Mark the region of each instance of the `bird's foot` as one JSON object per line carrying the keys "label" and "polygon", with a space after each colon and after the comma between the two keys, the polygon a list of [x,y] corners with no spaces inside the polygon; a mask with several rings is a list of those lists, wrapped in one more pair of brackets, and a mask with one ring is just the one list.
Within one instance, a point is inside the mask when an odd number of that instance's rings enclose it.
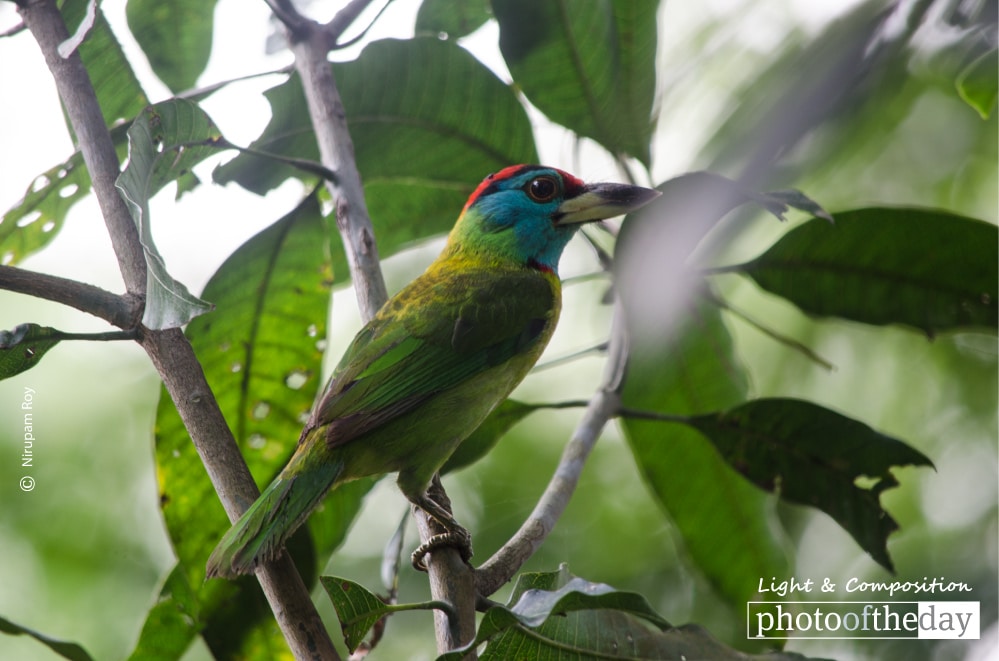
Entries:
{"label": "bird's foot", "polygon": [[414,568],[419,571],[429,571],[425,562],[425,556],[438,548],[447,547],[455,548],[459,553],[464,563],[468,564],[473,554],[470,534],[460,526],[445,533],[434,535],[421,545],[412,553],[411,560]]}

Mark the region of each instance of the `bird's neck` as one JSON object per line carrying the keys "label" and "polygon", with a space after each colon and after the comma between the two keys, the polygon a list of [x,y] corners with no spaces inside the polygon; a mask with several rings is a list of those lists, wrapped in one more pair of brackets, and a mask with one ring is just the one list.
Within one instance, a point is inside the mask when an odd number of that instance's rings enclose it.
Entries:
{"label": "bird's neck", "polygon": [[549,262],[531,257],[525,258],[514,251],[504,250],[498,250],[493,246],[478,241],[470,242],[461,241],[459,237],[451,236],[438,261],[449,263],[449,268],[466,269],[534,270],[557,277],[557,265]]}
{"label": "bird's neck", "polygon": [[475,208],[465,211],[450,233],[441,258],[456,259],[474,265],[492,268],[532,269],[557,276],[557,268],[560,255],[571,234],[541,237],[522,232],[515,227],[497,225],[497,231],[488,231],[488,224],[480,222]]}

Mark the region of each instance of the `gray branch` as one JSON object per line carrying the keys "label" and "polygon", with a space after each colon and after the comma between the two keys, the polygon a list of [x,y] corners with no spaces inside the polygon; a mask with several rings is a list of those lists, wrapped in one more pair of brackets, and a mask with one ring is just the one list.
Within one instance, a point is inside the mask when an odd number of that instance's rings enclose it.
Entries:
{"label": "gray branch", "polygon": [[135,328],[139,324],[142,314],[142,300],[135,296],[129,295],[119,296],[93,285],[51,275],[26,270],[11,266],[0,266],[0,289],[11,291],[67,305],[105,320],[117,327],[125,329]]}
{"label": "gray branch", "polygon": [[512,578],[544,542],[565,510],[575,490],[587,460],[608,421],[618,413],[620,408],[619,392],[627,365],[629,351],[623,311],[619,299],[616,304],[603,382],[589,403],[584,414],[563,451],[562,456],[550,481],[531,514],[516,533],[490,558],[476,570],[475,581],[479,594],[486,596],[491,595]]}
{"label": "gray branch", "polygon": [[[345,247],[359,308],[364,321],[370,320],[387,300],[387,293],[382,274],[371,221],[367,211],[360,175],[357,169],[344,110],[327,57],[328,51],[336,45],[340,35],[372,0],[353,0],[326,26],[304,19],[298,14],[288,17],[287,27],[296,68],[301,78],[313,128],[319,148],[322,165],[335,174],[325,182],[334,202],[337,225]],[[476,594],[473,573],[462,561],[456,550],[444,548],[437,550],[427,562],[433,599],[450,604],[457,615],[454,619],[437,610],[435,629],[438,649],[443,652],[469,642],[474,635]],[[434,522],[418,509],[415,513],[422,541],[429,539]],[[282,19],[291,11],[288,5],[278,0],[268,0],[269,4],[280,8]]]}
{"label": "gray branch", "polygon": [[[130,308],[135,299],[142,300],[145,293],[146,267],[136,227],[127,208],[114,186],[120,166],[88,73],[76,52],[63,59],[57,47],[70,36],[53,0],[25,0],[20,6],[22,18],[38,43],[50,68],[93,183],[93,189],[102,211],[128,292],[121,302],[122,307]],[[259,493],[187,339],[179,329],[152,331],[140,328],[140,342],[155,366],[179,412],[224,507],[231,520],[235,520]],[[298,659],[334,659],[338,657],[307,590],[290,559],[284,554],[279,560],[260,569],[257,576],[291,650]],[[96,308],[86,311],[100,314]]]}

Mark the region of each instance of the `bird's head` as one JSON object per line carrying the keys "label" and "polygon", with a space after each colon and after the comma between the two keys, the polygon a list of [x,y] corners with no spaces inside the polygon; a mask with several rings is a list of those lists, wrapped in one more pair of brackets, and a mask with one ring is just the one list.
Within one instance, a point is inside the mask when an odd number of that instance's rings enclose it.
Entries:
{"label": "bird's head", "polygon": [[659,195],[658,191],[637,186],[601,183],[587,184],[572,175],[558,169],[533,165],[515,165],[490,175],[472,193],[450,237],[449,246],[452,250],[476,253],[492,259],[507,260],[554,272],[563,250],[581,224],[621,215],[644,205]]}

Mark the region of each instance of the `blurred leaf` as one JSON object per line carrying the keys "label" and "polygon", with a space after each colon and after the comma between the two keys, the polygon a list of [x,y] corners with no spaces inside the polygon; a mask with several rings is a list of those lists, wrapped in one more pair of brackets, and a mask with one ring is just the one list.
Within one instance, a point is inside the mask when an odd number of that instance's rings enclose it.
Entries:
{"label": "blurred leaf", "polygon": [[700,627],[692,626],[674,628],[651,608],[644,596],[636,593],[618,591],[608,585],[590,582],[570,575],[563,565],[562,571],[520,575],[507,606],[493,606],[484,615],[475,639],[469,645],[439,656],[437,661],[457,661],[471,650],[488,641],[488,645],[479,658],[484,660],[566,658],[584,661],[603,659],[702,659],[744,661],[759,659],[778,661],[804,658],[795,654],[785,654],[749,656],[725,646]]}
{"label": "blurred leaf", "polygon": [[872,208],[836,213],[834,226],[814,218],[790,231],[762,255],[746,263],[725,269],[747,274],[766,290],[790,300],[807,313],[820,316],[836,316],[871,324],[903,324],[922,330],[931,336],[940,331],[972,327],[996,329],[999,316],[999,259],[997,226],[941,211],[897,208]]}
{"label": "blurred leaf", "polygon": [[396,610],[361,585],[347,579],[331,576],[321,576],[320,580],[335,608],[348,650],[354,652],[370,629],[382,618]]}
{"label": "blurred leaf", "polygon": [[[875,431],[862,423],[806,401],[787,399],[758,399],[725,412],[692,417],[688,423],[708,438],[731,465],[764,490],[777,493],[786,500],[815,507],[827,513],[843,527],[873,559],[889,570],[893,569],[886,547],[888,535],[899,527],[880,505],[880,493],[899,484],[890,471],[893,466],[933,466],[929,459],[903,442]],[[858,478],[869,480],[869,485],[858,483]]]}
{"label": "blurred leaf", "polygon": [[[322,352],[319,344],[325,339],[330,277],[324,226],[315,197],[310,195],[299,207],[240,246],[207,283],[204,294],[218,303],[216,311],[192,321],[186,332],[204,369],[206,377],[259,485],[266,485],[290,457],[319,385]],[[269,645],[280,645],[280,632],[274,627],[253,628],[269,612],[253,577],[236,583],[222,580],[204,581],[204,565],[209,553],[230,525],[171,399],[163,392],[157,414],[156,456],[163,514],[183,575],[198,592],[200,617],[187,625],[195,633],[207,625],[206,639],[216,655],[241,654],[267,658]],[[307,581],[316,574],[316,558],[305,528],[288,545]],[[192,609],[178,603],[174,607],[188,614]]]}
{"label": "blurred leaf", "polygon": [[415,29],[417,35],[428,33],[434,36],[442,34],[453,40],[466,36],[479,28],[491,18],[491,9],[488,0],[466,0],[460,3],[455,3],[451,0],[424,0],[417,14]]}
{"label": "blurred leaf", "polygon": [[153,0],[130,0],[126,6],[126,16],[129,29],[144,52],[154,72],[174,93],[193,87],[206,66],[211,52],[215,1],[183,0],[164,3]]}
{"label": "blurred leaf", "polygon": [[800,210],[830,222],[834,221],[833,217],[816,202],[797,189],[773,191],[760,195],[760,204],[776,215],[782,220],[786,220],[782,215],[786,208],[779,211],[775,210],[782,205]]}
{"label": "blurred leaf", "polygon": [[220,144],[222,137],[211,118],[195,104],[186,100],[174,99],[148,108],[134,121],[128,131],[129,143],[129,162],[115,184],[127,204],[138,228],[147,264],[147,289],[143,324],[152,330],[177,327],[210,310],[210,304],[192,295],[184,285],[171,277],[153,242],[148,202],[168,182],[177,181],[180,188],[193,177],[190,170],[194,165],[215,152],[213,145]]}
{"label": "blurred leaf", "polygon": [[500,405],[496,407],[476,430],[460,444],[440,470],[441,475],[463,468],[479,460],[489,452],[509,429],[532,412],[537,410],[537,406],[520,402],[512,399],[506,399]]}
{"label": "blurred leaf", "polygon": [[[883,135],[885,122],[899,122],[914,99],[912,93],[900,93],[909,80],[909,38],[921,22],[916,13],[925,12],[930,2],[917,3],[899,29],[886,30],[887,13],[882,2],[859,2],[835,19],[823,25],[823,31],[812,38],[793,33],[767,61],[769,65],[746,80],[730,101],[731,112],[723,113],[723,123],[709,132],[711,138],[703,153],[710,158],[706,169],[741,172],[740,178],[764,187],[774,168],[793,168],[794,175],[814,172],[836,161],[829,152],[839,149],[846,153],[860,144],[859,136],[874,133],[870,124],[876,124]],[[781,158],[808,136],[818,143],[806,152],[808,160],[800,164],[797,150],[795,159]],[[837,137],[822,141],[821,130]]]}
{"label": "blurred leaf", "polygon": [[46,352],[58,343],[63,338],[63,334],[56,329],[31,323],[17,325],[12,331],[0,331],[0,379],[5,379],[25,371],[35,366]]}
{"label": "blurred leaf", "polygon": [[63,658],[73,661],[93,661],[91,657],[82,646],[75,643],[59,640],[12,622],[0,616],[0,632],[10,635],[27,635],[37,640]]}
{"label": "blurred leaf", "polygon": [[658,2],[651,0],[570,0],[538,3],[531,0],[493,0],[493,10],[500,26],[500,48],[516,84],[534,105],[552,120],[584,136],[594,139],[614,155],[628,154],[650,167],[650,145],[654,124],[653,115]]}
{"label": "blurred leaf", "polygon": [[[701,286],[702,276],[691,267],[691,255],[697,254],[700,260],[713,253],[713,247],[703,239],[732,211],[745,204],[754,203],[783,221],[790,206],[823,212],[818,204],[797,190],[759,193],[738,182],[713,172],[695,171],[677,176],[658,185],[661,196],[636,212],[627,215],[622,225],[614,251],[614,276],[624,304],[630,316],[629,327],[633,334],[649,334],[657,338],[663,336],[664,329],[675,325],[675,320],[682,319],[691,294]],[[671,287],[658,289],[658,296],[649,296],[648,282],[670,283]],[[720,231],[710,239],[717,241],[726,234]]]}
{"label": "blurred leaf", "polygon": [[[403,41],[385,40],[369,44],[356,61],[332,65],[344,103],[358,166],[364,180],[366,200],[376,234],[380,256],[384,258],[410,242],[450,230],[468,196],[485,175],[511,164],[537,162],[532,129],[525,111],[509,88],[462,47],[430,37]],[[319,158],[299,79],[295,76],[265,93],[272,107],[272,120],[252,148],[266,152],[313,160]],[[300,172],[287,165],[243,153],[215,170],[215,181],[222,183],[233,181],[260,195]],[[334,241],[333,264],[339,283],[348,282],[347,266],[338,241]]]}
{"label": "blurred leaf", "polygon": [[956,81],[957,90],[962,99],[978,112],[982,119],[988,119],[995,109],[999,92],[999,49],[994,48],[979,56],[962,71]]}
{"label": "blurred leaf", "polygon": [[[757,591],[759,577],[786,575],[789,570],[787,558],[774,536],[773,507],[768,498],[729,467],[710,444],[692,430],[624,417],[621,424],[644,479],[678,530],[692,563],[702,572],[734,609],[740,609]],[[703,301],[689,312],[689,319],[670,340],[636,337],[621,398],[626,408],[674,414],[696,414],[731,407],[745,400],[748,387],[745,369],[735,355],[730,336],[717,309]]]}

